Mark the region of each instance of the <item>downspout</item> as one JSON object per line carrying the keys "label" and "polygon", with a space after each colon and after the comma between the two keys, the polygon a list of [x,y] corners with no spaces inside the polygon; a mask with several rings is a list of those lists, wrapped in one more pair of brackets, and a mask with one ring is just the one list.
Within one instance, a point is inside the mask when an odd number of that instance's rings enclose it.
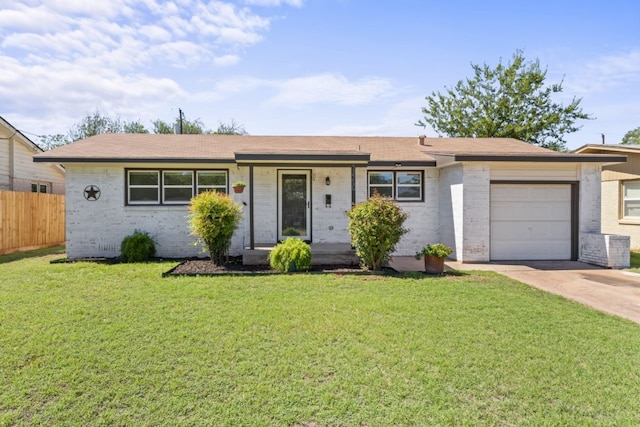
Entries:
{"label": "downspout", "polygon": [[254,169],[253,165],[249,165],[249,206],[250,238],[250,249],[253,250],[255,249],[254,231]]}
{"label": "downspout", "polygon": [[15,142],[14,137],[17,131],[13,131],[15,132],[8,138],[9,146],[9,190],[14,192],[15,169]]}

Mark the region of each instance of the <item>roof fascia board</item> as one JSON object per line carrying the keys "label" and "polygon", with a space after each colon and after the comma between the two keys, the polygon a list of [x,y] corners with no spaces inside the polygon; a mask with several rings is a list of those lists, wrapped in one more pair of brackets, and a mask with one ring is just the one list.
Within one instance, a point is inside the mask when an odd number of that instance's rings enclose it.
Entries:
{"label": "roof fascia board", "polygon": [[121,158],[73,158],[57,157],[35,156],[33,158],[34,162],[42,162],[59,163],[63,164],[68,163],[147,163],[151,164],[156,163],[178,163],[182,164],[203,163],[216,163],[235,164],[236,162],[232,159],[214,159],[208,158],[204,159],[188,158]]}
{"label": "roof fascia board", "polygon": [[406,161],[398,160],[396,161],[370,161],[367,166],[376,167],[435,167],[437,162],[433,160],[417,161]]}
{"label": "roof fascia board", "polygon": [[516,155],[472,154],[454,154],[455,161],[478,162],[485,162],[489,161],[496,162],[529,162],[552,163],[625,163],[627,160],[626,156],[606,155],[588,155],[584,154],[570,155]]}
{"label": "roof fascia board", "polygon": [[239,162],[269,162],[276,161],[280,162],[293,161],[310,161],[319,162],[323,161],[330,162],[347,162],[351,163],[356,162],[365,163],[370,160],[370,153],[356,154],[352,153],[336,154],[319,154],[297,153],[235,153],[235,161]]}

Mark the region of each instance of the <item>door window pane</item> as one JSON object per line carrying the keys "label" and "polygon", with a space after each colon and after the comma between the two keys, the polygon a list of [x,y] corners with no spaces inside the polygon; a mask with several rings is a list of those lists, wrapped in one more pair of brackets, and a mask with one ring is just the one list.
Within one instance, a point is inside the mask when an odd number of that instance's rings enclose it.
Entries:
{"label": "door window pane", "polygon": [[281,228],[283,236],[307,236],[307,175],[303,174],[282,174],[282,211]]}

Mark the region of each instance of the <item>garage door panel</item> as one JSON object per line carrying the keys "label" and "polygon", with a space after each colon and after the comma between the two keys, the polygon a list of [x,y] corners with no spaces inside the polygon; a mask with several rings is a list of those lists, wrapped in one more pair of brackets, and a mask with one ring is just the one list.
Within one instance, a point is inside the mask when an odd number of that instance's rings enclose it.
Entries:
{"label": "garage door panel", "polygon": [[[550,260],[569,259],[571,252],[571,245],[566,243],[559,242],[550,244],[543,242],[521,242],[514,246],[502,243],[498,243],[495,250],[500,253],[509,253],[509,260]],[[497,243],[492,243],[492,252],[493,246]]]}
{"label": "garage door panel", "polygon": [[519,221],[523,222],[530,221],[542,221],[547,220],[554,221],[558,220],[563,221],[571,221],[571,212],[567,208],[567,203],[551,202],[547,203],[529,203],[525,201],[513,207],[514,203],[504,202],[492,203],[491,214],[491,219],[500,221],[504,220],[511,221]]}
{"label": "garage door panel", "polygon": [[492,227],[491,234],[492,243],[495,239],[512,242],[516,242],[525,240],[538,241],[545,241],[566,240],[571,238],[570,222],[565,222],[559,223],[551,222],[523,223],[515,221],[505,221],[502,227]]}
{"label": "garage door panel", "polygon": [[491,184],[491,259],[500,260],[571,259],[572,245],[571,184]]}

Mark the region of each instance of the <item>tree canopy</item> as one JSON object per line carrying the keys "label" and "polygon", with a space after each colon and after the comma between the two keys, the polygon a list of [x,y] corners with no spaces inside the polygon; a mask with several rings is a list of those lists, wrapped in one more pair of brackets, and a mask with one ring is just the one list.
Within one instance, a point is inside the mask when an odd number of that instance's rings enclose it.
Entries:
{"label": "tree canopy", "polygon": [[581,119],[592,119],[590,115],[583,112],[580,106],[581,99],[573,97],[572,101],[566,106],[552,100],[552,95],[562,92],[562,82],[545,86],[547,71],[542,69],[538,60],[526,62],[523,52],[519,50],[513,56],[511,62],[504,65],[501,59],[495,69],[486,64],[481,65],[471,64],[474,73],[473,77],[461,80],[452,88],[445,87],[445,93],[435,91],[425,98],[428,106],[422,108],[422,112],[425,116],[415,124],[425,127],[429,123],[438,134],[453,137],[507,137],[519,139],[535,145],[560,151],[566,150],[565,135],[576,131],[582,127],[575,123]]}
{"label": "tree canopy", "polygon": [[[139,120],[126,121],[117,116],[113,118],[96,110],[95,112],[85,115],[81,120],[70,127],[67,134],[41,135],[39,145],[44,149],[50,149],[82,139],[104,133],[151,133]],[[189,120],[182,114],[182,134],[225,134],[246,135],[247,133],[243,125],[236,122],[232,119],[230,123],[219,122],[218,128],[214,131],[207,129],[200,118]],[[152,122],[152,132],[156,134],[171,134],[175,132],[173,123],[157,119]],[[177,128],[180,124],[180,116],[174,122]]]}
{"label": "tree canopy", "polygon": [[624,135],[622,139],[621,144],[630,145],[640,145],[640,127],[637,128],[632,130],[631,130]]}

